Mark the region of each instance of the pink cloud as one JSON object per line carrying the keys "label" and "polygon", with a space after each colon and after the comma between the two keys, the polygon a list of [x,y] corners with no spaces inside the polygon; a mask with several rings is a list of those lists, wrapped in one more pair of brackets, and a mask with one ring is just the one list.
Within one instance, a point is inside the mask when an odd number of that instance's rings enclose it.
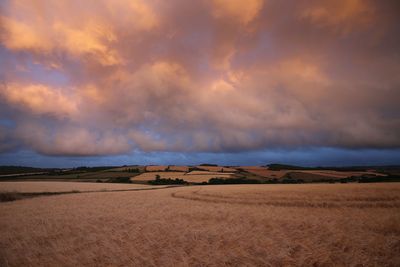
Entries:
{"label": "pink cloud", "polygon": [[[146,151],[232,151],[319,146],[359,148],[400,147],[399,99],[400,93],[398,33],[399,25],[393,2],[359,1],[297,1],[289,3],[267,0],[238,1],[210,0],[190,2],[179,0],[167,1],[124,1],[13,1],[9,0],[0,13],[1,56],[5,59],[0,65],[2,84],[0,88],[0,101],[7,113],[7,119],[15,121],[16,127],[7,127],[7,134],[0,135],[0,142],[5,145],[13,135],[13,142],[44,154],[61,155],[82,155],[123,154],[136,149]],[[39,65],[43,69],[55,69],[66,80],[59,82],[50,71],[48,76],[37,71]]]}

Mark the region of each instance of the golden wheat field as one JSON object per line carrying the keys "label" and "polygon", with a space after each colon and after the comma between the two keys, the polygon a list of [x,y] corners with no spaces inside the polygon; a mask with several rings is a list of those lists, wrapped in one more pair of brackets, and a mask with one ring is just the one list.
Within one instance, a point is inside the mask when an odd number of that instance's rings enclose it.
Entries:
{"label": "golden wheat field", "polygon": [[360,184],[266,185],[190,186],[141,191],[82,193],[34,198],[0,203],[0,266],[400,266],[400,184]]}
{"label": "golden wheat field", "polygon": [[52,181],[48,182],[38,181],[26,181],[22,182],[0,182],[0,192],[10,192],[29,193],[52,192],[66,192],[77,191],[81,192],[94,191],[104,191],[125,190],[144,189],[148,189],[155,188],[155,186],[144,185],[140,184],[102,183],[71,182],[60,182]]}

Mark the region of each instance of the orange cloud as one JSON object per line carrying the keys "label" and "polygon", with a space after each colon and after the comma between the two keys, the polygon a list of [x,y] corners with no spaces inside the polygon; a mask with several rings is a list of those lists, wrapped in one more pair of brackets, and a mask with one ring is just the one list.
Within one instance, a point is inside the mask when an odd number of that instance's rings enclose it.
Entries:
{"label": "orange cloud", "polygon": [[61,47],[73,55],[78,57],[81,56],[89,55],[103,65],[114,65],[120,63],[118,52],[108,47],[105,43],[115,42],[117,41],[115,36],[111,30],[101,25],[90,23],[83,28],[85,29],[73,29],[60,23],[58,23],[53,26],[54,31],[62,37],[60,44]]}
{"label": "orange cloud", "polygon": [[5,17],[0,17],[0,21],[4,29],[4,32],[2,38],[2,42],[7,49],[18,50],[48,50],[50,45],[50,44],[45,41],[45,37],[35,30],[33,26],[26,23],[21,22]]}
{"label": "orange cloud", "polygon": [[91,155],[127,153],[132,150],[153,151],[196,151],[216,152],[322,146],[351,148],[400,147],[399,100],[399,24],[394,2],[327,0],[322,1],[234,0],[169,1],[149,0],[84,1],[72,0],[46,1],[10,0],[3,4],[0,13],[1,26],[0,69],[0,117],[16,123],[0,127],[0,150],[10,149],[9,142],[12,135],[14,145],[53,155]]}
{"label": "orange cloud", "polygon": [[[124,0],[100,3],[92,11],[84,8],[78,8],[68,1],[61,1],[44,3],[22,0],[24,1],[11,1],[5,13],[0,18],[3,30],[2,35],[2,44],[11,50],[22,51],[30,51],[48,56],[52,54],[57,55],[60,51],[65,52],[76,58],[85,58],[105,66],[109,66],[123,63],[118,51],[112,47],[118,41],[118,37],[114,31],[115,27],[131,31],[151,30],[159,24],[159,19],[150,6],[141,0],[129,1]],[[51,15],[46,14],[45,8],[52,9]]]}
{"label": "orange cloud", "polygon": [[106,6],[112,17],[118,18],[118,23],[120,23],[122,27],[132,28],[132,27],[139,30],[143,30],[147,31],[151,30],[155,28],[160,24],[160,20],[155,11],[146,1],[140,0],[118,0],[110,2],[108,1],[105,2]]}
{"label": "orange cloud", "polygon": [[237,0],[212,0],[213,12],[213,16],[216,18],[227,18],[234,21],[238,21],[241,24],[245,25],[251,22],[257,17],[260,10],[263,4],[263,0],[249,0],[245,1]]}
{"label": "orange cloud", "polygon": [[72,116],[78,112],[78,105],[79,99],[75,96],[66,94],[60,89],[53,88],[39,84],[28,84],[28,85],[12,83],[0,89],[0,94],[11,104],[38,115],[42,115],[46,114],[64,117],[68,117]]}
{"label": "orange cloud", "polygon": [[336,31],[342,34],[346,34],[361,27],[365,27],[369,24],[373,22],[375,15],[374,9],[369,1],[355,0],[337,0],[333,1],[320,1],[317,5],[311,6],[302,11],[302,17],[310,20],[320,26],[334,29]]}

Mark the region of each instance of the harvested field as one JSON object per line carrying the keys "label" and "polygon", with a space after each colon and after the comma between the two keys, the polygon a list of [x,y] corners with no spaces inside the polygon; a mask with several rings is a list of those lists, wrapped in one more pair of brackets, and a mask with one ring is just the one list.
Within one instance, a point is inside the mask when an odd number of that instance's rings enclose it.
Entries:
{"label": "harvested field", "polygon": [[78,191],[82,192],[91,191],[102,191],[119,190],[142,189],[155,188],[155,186],[144,185],[138,184],[128,184],[106,183],[97,183],[75,182],[51,182],[29,181],[24,181],[22,182],[0,182],[0,192],[9,192],[30,193],[53,192],[65,192]]}
{"label": "harvested field", "polygon": [[84,193],[27,199],[0,204],[0,266],[232,266],[400,266],[400,184],[389,184],[351,184],[275,185],[234,185],[183,187],[144,191]]}
{"label": "harvested field", "polygon": [[171,165],[168,167],[168,171],[174,171],[187,172],[189,171],[189,167],[187,166],[177,166]]}
{"label": "harvested field", "polygon": [[232,178],[235,176],[234,173],[223,173],[219,172],[199,171],[192,171],[188,173],[187,173],[184,180],[189,182],[196,183],[208,182],[210,179],[215,178],[223,178],[227,179],[228,178]]}
{"label": "harvested field", "polygon": [[233,168],[224,167],[220,166],[195,166],[199,169],[212,172],[236,172],[237,170]]}
{"label": "harvested field", "polygon": [[158,171],[166,171],[168,167],[169,166],[146,166],[145,169],[145,171],[149,172]]}

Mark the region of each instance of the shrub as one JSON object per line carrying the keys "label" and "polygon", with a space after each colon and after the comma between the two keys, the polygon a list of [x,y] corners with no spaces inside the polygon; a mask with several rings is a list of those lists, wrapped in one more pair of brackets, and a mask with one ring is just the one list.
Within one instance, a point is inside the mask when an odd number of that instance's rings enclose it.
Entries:
{"label": "shrub", "polygon": [[160,178],[160,176],[158,175],[156,175],[156,179],[151,181],[148,181],[149,184],[154,185],[161,185],[178,184],[189,184],[185,180],[176,178],[175,179],[167,178]]}
{"label": "shrub", "polygon": [[213,178],[209,179],[208,184],[259,184],[262,183],[258,180],[253,179],[235,178],[229,178],[227,179],[221,178],[215,177],[217,178]]}
{"label": "shrub", "polygon": [[132,183],[130,179],[130,177],[115,177],[117,178],[112,178],[107,181],[107,182],[116,183]]}
{"label": "shrub", "polygon": [[16,192],[0,192],[0,202],[14,201],[19,199],[23,198],[23,195]]}
{"label": "shrub", "polygon": [[127,172],[135,173],[139,173],[140,172],[139,168],[133,168],[131,169],[127,169]]}

